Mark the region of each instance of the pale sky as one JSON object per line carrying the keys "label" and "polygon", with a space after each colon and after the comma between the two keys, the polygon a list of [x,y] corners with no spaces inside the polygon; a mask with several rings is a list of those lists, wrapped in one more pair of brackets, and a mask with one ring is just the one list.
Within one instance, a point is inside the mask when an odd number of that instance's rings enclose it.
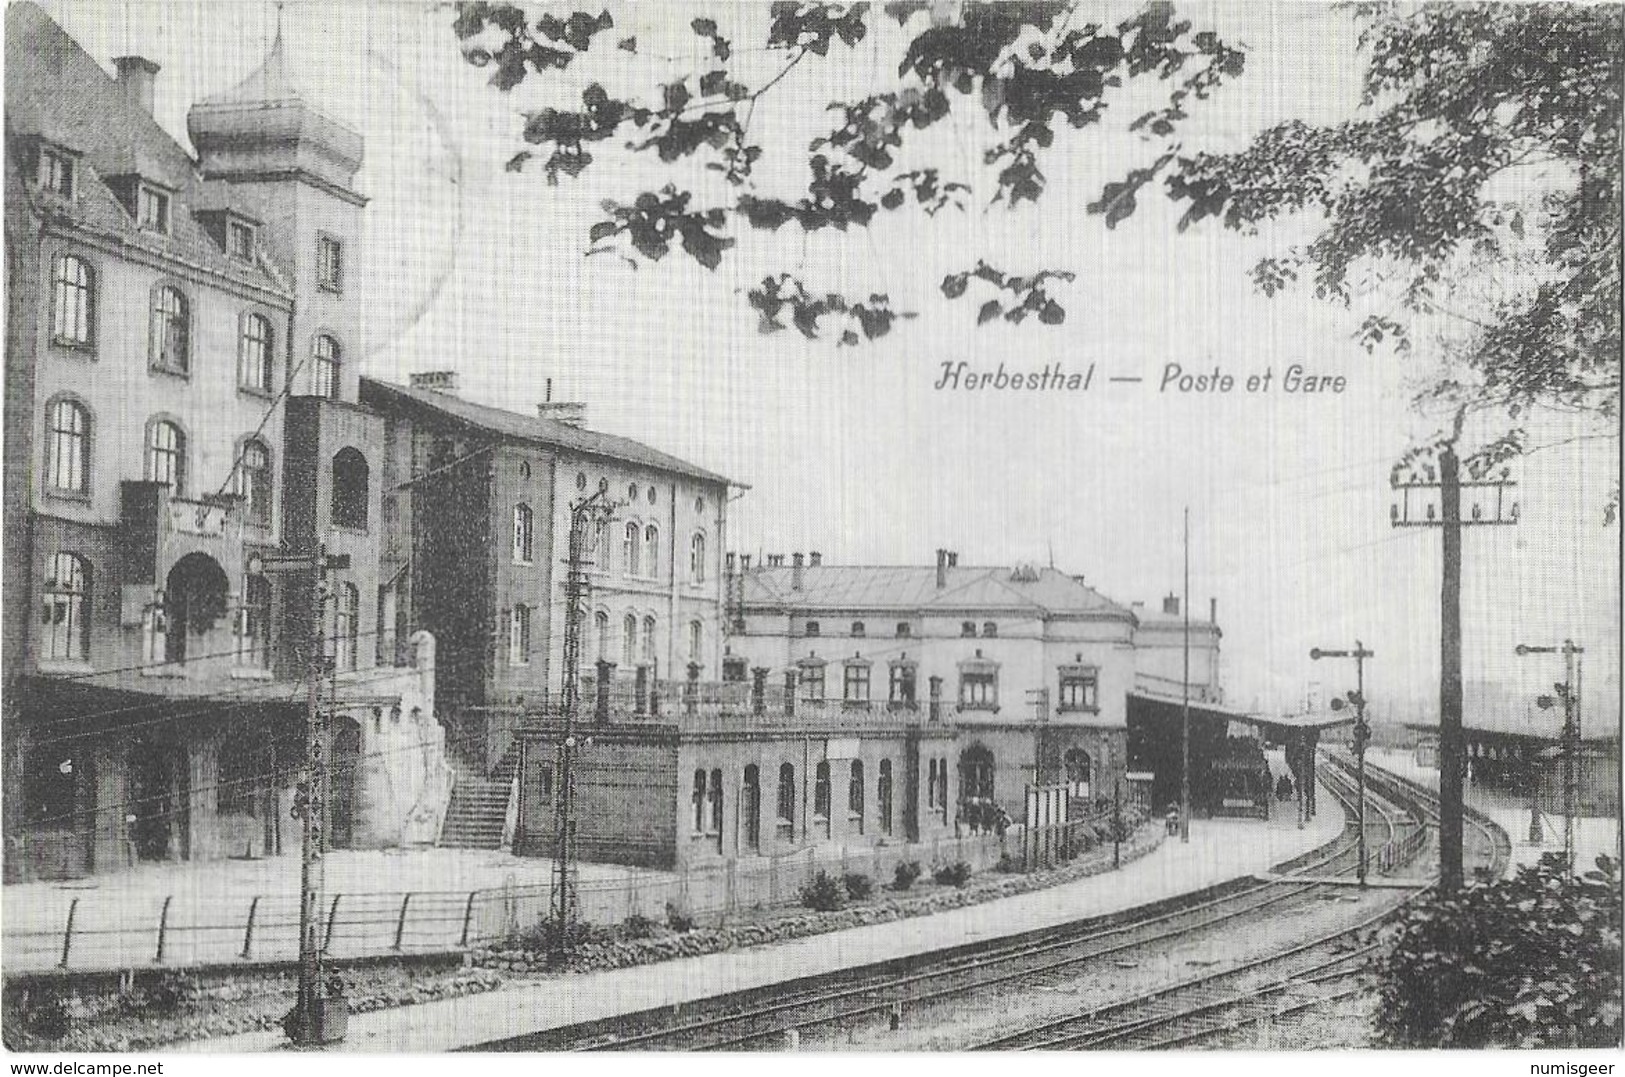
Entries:
{"label": "pale sky", "polygon": [[[676,253],[656,265],[582,256],[602,198],[624,198],[667,176],[603,143],[600,165],[549,188],[539,167],[508,174],[526,109],[573,103],[589,78],[640,93],[701,62],[688,18],[711,13],[740,50],[735,77],[758,83],[778,58],[761,52],[766,5],[647,5],[619,22],[575,68],[502,96],[460,58],[447,7],[291,2],[283,14],[291,73],[324,109],[366,135],[368,338],[366,372],[402,382],[412,370],[457,369],[465,397],[528,412],[551,376],[556,398],[585,400],[590,425],[646,441],[751,485],[732,507],[730,546],[753,553],[819,549],[831,563],[927,563],[941,546],[976,564],[1055,561],[1121,603],[1181,589],[1181,509],[1191,508],[1191,600],[1200,613],[1217,597],[1230,698],[1242,707],[1291,708],[1314,680],[1326,696],[1352,687],[1352,673],[1308,661],[1309,647],[1349,647],[1357,636],[1378,653],[1366,676],[1376,715],[1422,720],[1435,715],[1438,668],[1439,533],[1389,527],[1389,464],[1432,425],[1408,408],[1418,360],[1366,354],[1350,336],[1365,311],[1342,311],[1295,290],[1270,299],[1253,292],[1245,268],[1302,231],[1242,238],[1207,224],[1180,235],[1159,184],[1145,189],[1139,213],[1112,232],[1082,210],[1105,182],[1156,152],[1122,127],[1167,88],[1161,83],[1113,105],[1103,125],[1060,134],[1040,206],[986,207],[986,187],[966,212],[901,210],[848,233],[746,232],[714,274]],[[1587,440],[1547,448],[1519,464],[1521,525],[1468,531],[1465,544],[1466,675],[1534,694],[1560,675],[1559,661],[1513,658],[1516,642],[1585,644],[1587,728],[1618,719],[1619,529],[1599,526],[1603,500],[1616,475],[1617,440]],[[1294,116],[1316,123],[1351,115],[1359,100],[1353,30],[1345,13],[1317,4],[1179,4],[1180,15],[1248,46],[1248,73],[1190,111],[1185,150],[1235,148],[1263,126]],[[111,56],[137,52],[159,62],[157,112],[184,145],[186,106],[239,81],[259,64],[272,36],[273,5],[49,0],[42,5],[111,71]],[[868,41],[795,70],[757,110],[771,192],[793,196],[805,182],[805,141],[832,125],[816,106],[894,85],[901,35],[886,19]],[[759,333],[743,292],[775,272],[795,272],[817,290],[890,293],[894,308],[921,311],[884,341],[855,348]],[[1079,277],[1054,291],[1070,314],[1063,327],[974,325],[981,292],[949,304],[936,289],[944,275],[981,259],[1015,273],[1066,267]],[[1245,394],[1181,398],[1156,392],[1166,363],[1246,375],[1295,364],[1348,379],[1343,395]],[[1097,369],[1089,393],[1048,395],[935,391],[942,362],[964,360],[978,370]],[[950,178],[979,178],[983,131],[962,117],[910,142],[909,152]],[[1542,415],[1533,440],[1548,445],[1590,432]],[[700,200],[725,197],[721,185],[689,172]],[[615,51],[614,40],[636,33],[642,57]],[[1109,384],[1108,375],[1144,376],[1145,384]]]}

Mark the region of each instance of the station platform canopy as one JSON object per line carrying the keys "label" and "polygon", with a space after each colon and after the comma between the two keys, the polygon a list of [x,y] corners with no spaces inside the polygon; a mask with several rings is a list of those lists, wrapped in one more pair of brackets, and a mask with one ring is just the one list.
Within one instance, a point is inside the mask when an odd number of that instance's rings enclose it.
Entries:
{"label": "station platform canopy", "polygon": [[[1353,711],[1332,712],[1328,711],[1291,715],[1264,715],[1235,709],[1194,698],[1188,703],[1192,719],[1210,723],[1218,721],[1242,723],[1258,727],[1271,739],[1284,739],[1284,735],[1291,732],[1321,731],[1353,723]],[[1128,692],[1128,710],[1165,721],[1170,716],[1180,717],[1186,702],[1180,697],[1142,690]]]}

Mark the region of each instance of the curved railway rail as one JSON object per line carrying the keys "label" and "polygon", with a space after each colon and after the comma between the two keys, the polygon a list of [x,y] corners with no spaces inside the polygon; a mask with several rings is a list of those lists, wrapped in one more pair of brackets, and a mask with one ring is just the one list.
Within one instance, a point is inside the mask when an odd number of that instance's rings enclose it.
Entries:
{"label": "curved railway rail", "polygon": [[[1147,945],[1184,936],[1318,898],[1329,884],[1312,879],[1353,873],[1359,844],[1349,809],[1350,824],[1334,841],[1278,867],[1281,874],[1168,910],[1160,909],[1106,925],[1089,921],[951,951],[815,979],[807,982],[694,1003],[695,1016],[679,1021],[672,1010],[652,1011],[485,1044],[485,1048],[532,1050],[745,1050],[776,1046],[792,1034],[850,1025],[872,1018],[890,1019],[895,1027],[905,1009],[1069,971]],[[1375,825],[1383,833],[1368,862],[1392,869],[1408,861],[1424,846],[1427,835],[1426,805],[1417,813],[1411,790],[1396,786],[1385,792],[1368,781],[1368,804],[1376,809]],[[1354,779],[1335,766],[1323,773],[1323,783],[1347,809],[1354,804]],[[1195,991],[1235,970],[1229,969],[1157,992]],[[1205,1003],[1217,1013],[1221,1008],[1209,989]],[[1339,944],[1329,937],[1314,944],[1333,948]],[[1305,974],[1294,965],[1291,977]]]}
{"label": "curved railway rail", "polygon": [[[1409,892],[1397,905],[1307,942],[1221,970],[1165,986],[1079,1014],[1049,1020],[975,1045],[975,1049],[1158,1049],[1193,1045],[1235,1033],[1260,1021],[1274,1020],[1343,1000],[1363,990],[1360,979],[1378,947],[1361,936],[1432,888],[1429,881]],[[1432,790],[1384,771],[1367,768],[1367,787],[1385,799],[1407,801],[1420,812],[1422,826],[1436,827],[1439,820],[1438,796]],[[1510,862],[1511,844],[1506,832],[1480,813],[1469,809],[1465,816],[1476,837],[1484,873],[1493,878],[1502,875]],[[1353,765],[1336,755],[1331,759],[1343,768]]]}

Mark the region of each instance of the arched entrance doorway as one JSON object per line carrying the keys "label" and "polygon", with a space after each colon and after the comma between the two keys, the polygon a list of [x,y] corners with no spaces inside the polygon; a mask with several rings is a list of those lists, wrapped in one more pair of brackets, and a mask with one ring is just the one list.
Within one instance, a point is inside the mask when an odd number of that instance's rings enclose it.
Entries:
{"label": "arched entrance doorway", "polygon": [[159,861],[187,858],[189,852],[190,784],[187,754],[184,749],[160,741],[140,740],[131,747],[128,770],[129,792],[126,814],[130,844],[136,860]]}
{"label": "arched entrance doorway", "polygon": [[329,843],[332,848],[352,848],[355,840],[355,813],[361,761],[361,727],[353,719],[341,715],[332,719],[328,818],[329,822]]}
{"label": "arched entrance doorway", "polygon": [[1090,796],[1091,769],[1092,763],[1088,754],[1083,749],[1074,748],[1067,750],[1063,758],[1063,765],[1070,798],[1087,800]]}
{"label": "arched entrance doorway", "polygon": [[213,558],[201,553],[191,553],[177,561],[166,578],[164,600],[165,621],[164,658],[167,663],[184,663],[187,659],[190,638],[206,635],[227,613],[229,584],[225,572]]}

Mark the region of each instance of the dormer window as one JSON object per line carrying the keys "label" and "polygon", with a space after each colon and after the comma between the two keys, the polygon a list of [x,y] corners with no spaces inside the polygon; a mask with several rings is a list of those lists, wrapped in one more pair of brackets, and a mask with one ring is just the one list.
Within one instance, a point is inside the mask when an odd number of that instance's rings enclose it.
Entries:
{"label": "dormer window", "polygon": [[42,189],[48,190],[66,199],[72,199],[75,191],[76,171],[76,161],[71,155],[55,147],[46,146],[41,148],[39,163],[39,183]]}
{"label": "dormer window", "polygon": [[155,187],[144,183],[138,188],[136,221],[138,228],[168,235],[170,228],[170,194]]}
{"label": "dormer window", "polygon": [[230,257],[247,262],[254,261],[255,241],[254,228],[246,223],[235,221],[228,221],[226,230],[227,252]]}

